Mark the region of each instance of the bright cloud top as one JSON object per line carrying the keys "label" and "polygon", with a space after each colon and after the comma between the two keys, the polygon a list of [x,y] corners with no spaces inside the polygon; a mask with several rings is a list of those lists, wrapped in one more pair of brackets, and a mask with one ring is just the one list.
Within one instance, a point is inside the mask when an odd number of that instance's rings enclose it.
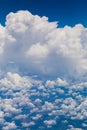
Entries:
{"label": "bright cloud top", "polygon": [[0,59],[1,69],[3,69],[7,71],[15,71],[31,73],[39,75],[45,75],[50,76],[48,75],[57,76],[70,77],[79,78],[77,77],[82,76],[86,75],[87,71],[87,29],[83,27],[83,26],[79,24],[73,27],[66,26],[63,28],[58,28],[56,22],[49,22],[47,17],[41,17],[37,15],[32,15],[30,12],[26,11],[20,11],[16,13],[9,13],[6,18],[6,23],[5,27],[1,26],[0,27]]}

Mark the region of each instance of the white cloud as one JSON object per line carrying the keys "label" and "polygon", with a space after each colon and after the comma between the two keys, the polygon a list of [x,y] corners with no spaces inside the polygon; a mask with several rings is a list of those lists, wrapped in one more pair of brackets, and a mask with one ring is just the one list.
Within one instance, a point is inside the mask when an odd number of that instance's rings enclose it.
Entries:
{"label": "white cloud", "polygon": [[43,46],[38,43],[37,44],[30,46],[32,47],[28,50],[27,55],[35,58],[34,59],[34,60],[38,58],[43,58],[47,56],[48,55],[48,51],[46,47],[47,46]]}
{"label": "white cloud", "polygon": [[59,78],[57,78],[57,82],[56,80],[58,86],[68,86],[68,82]]}
{"label": "white cloud", "polygon": [[[56,22],[49,22],[47,17],[41,17],[37,15],[33,15],[27,11],[20,11],[16,13],[10,13],[6,18],[6,23],[5,27],[0,26],[0,128],[3,130],[17,129],[17,128],[21,129],[26,129],[35,127],[39,127],[36,129],[45,129],[50,128],[54,125],[58,125],[57,122],[61,116],[65,117],[68,126],[69,124],[69,118],[71,121],[78,120],[83,121],[81,124],[82,127],[86,127],[87,111],[87,99],[85,95],[87,95],[86,88],[87,90],[87,82],[85,82],[87,71],[87,44],[86,46],[87,40],[87,29],[79,24],[72,27],[66,26],[63,28],[58,28]],[[70,130],[80,130],[82,129],[74,126],[69,127]],[[36,75],[38,76],[28,76],[31,75]],[[40,77],[43,80],[39,80]],[[72,82],[75,78],[75,82]]]}
{"label": "white cloud", "polygon": [[55,82],[56,81],[47,80],[46,83],[45,87],[46,86],[47,87],[54,88]]}
{"label": "white cloud", "polygon": [[26,126],[28,129],[31,125],[32,126],[36,124],[32,121],[28,123],[27,122],[23,122],[22,125],[25,129]]}
{"label": "white cloud", "polygon": [[[53,80],[49,80],[42,82],[38,80],[35,80],[31,78],[26,76],[22,76],[16,73],[8,72],[7,75],[3,75],[3,76],[0,80],[0,95],[1,93],[0,102],[0,110],[1,108],[0,115],[0,123],[2,130],[14,129],[21,128],[25,129],[35,127],[47,129],[59,124],[57,124],[57,121],[61,119],[59,118],[62,116],[66,118],[67,124],[68,126],[69,122],[69,119],[73,121],[78,120],[82,120],[82,124],[81,124],[84,128],[83,124],[87,118],[87,99],[84,95],[84,94],[86,87],[87,86],[83,87],[83,91],[80,90],[82,89],[76,89],[72,87],[74,86],[78,86],[78,83],[73,84],[73,85],[68,83],[68,85],[69,87],[64,86],[65,82],[64,81],[62,89],[61,86],[57,82],[58,79]],[[82,82],[81,85],[86,85],[86,82]],[[72,128],[68,128],[71,130],[73,130],[74,128],[73,126]],[[80,129],[78,126],[74,129]],[[38,127],[37,125],[37,123],[39,123]],[[40,122],[41,120],[41,124],[40,126]],[[7,119],[10,118],[10,120]],[[16,123],[19,122],[19,124]],[[72,91],[71,93],[69,92]],[[46,85],[47,83],[47,87]]]}
{"label": "white cloud", "polygon": [[56,123],[56,121],[54,120],[46,120],[43,122],[47,125],[55,125]]}
{"label": "white cloud", "polygon": [[69,125],[70,128],[66,130],[82,130],[84,129],[78,128],[76,128],[71,125]]}
{"label": "white cloud", "polygon": [[3,129],[1,130],[13,130],[17,129],[17,127],[14,122],[9,123],[7,122],[4,124],[7,126],[3,127]]}
{"label": "white cloud", "polygon": [[85,28],[80,24],[76,25],[73,27],[66,26],[63,28],[58,28],[56,22],[49,22],[47,17],[41,17],[37,15],[33,15],[29,12],[27,11],[19,11],[16,13],[9,13],[6,18],[6,23],[5,27],[1,26],[0,27],[0,60],[1,68],[5,71],[10,71],[28,74],[28,73],[40,75],[42,76],[45,75],[49,76],[50,75],[63,78],[70,77],[76,78],[80,77],[80,78],[87,74],[87,53],[86,51],[87,47],[86,43],[87,39],[86,37],[87,33],[87,29]]}

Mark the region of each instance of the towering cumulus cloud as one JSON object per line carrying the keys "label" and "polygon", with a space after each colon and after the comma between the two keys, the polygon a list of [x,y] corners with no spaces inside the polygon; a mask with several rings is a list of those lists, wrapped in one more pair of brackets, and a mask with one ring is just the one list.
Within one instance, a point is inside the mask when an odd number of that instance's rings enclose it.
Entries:
{"label": "towering cumulus cloud", "polygon": [[[87,47],[87,43],[86,45],[87,39],[86,37],[87,33],[87,29],[83,27],[83,26],[79,24],[73,27],[66,26],[63,28],[58,28],[56,22],[49,22],[47,17],[41,17],[37,15],[32,15],[30,12],[26,11],[20,11],[16,13],[9,13],[6,18],[6,23],[5,27],[0,26],[0,60],[1,68],[11,71],[17,71],[34,74],[45,75],[50,76],[48,75],[57,76],[70,77],[79,78],[77,77],[86,75],[87,71],[87,51],[86,53]],[[14,70],[11,69],[14,68]]]}
{"label": "towering cumulus cloud", "polygon": [[87,128],[87,81],[86,83],[87,75],[87,28],[83,27],[83,25],[79,24],[72,27],[66,26],[62,28],[59,28],[57,22],[49,22],[47,17],[41,17],[37,15],[33,15],[27,11],[19,11],[16,13],[9,13],[6,18],[5,26],[0,25],[0,130],[86,130]]}

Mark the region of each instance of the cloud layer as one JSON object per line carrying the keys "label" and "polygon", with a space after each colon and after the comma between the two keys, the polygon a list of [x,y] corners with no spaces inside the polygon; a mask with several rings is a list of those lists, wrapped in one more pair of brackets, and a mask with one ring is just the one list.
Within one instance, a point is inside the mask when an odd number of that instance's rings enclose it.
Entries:
{"label": "cloud layer", "polygon": [[8,72],[1,80],[0,78],[0,129],[3,130],[23,130],[21,129],[30,130],[54,130],[52,129],[59,130],[86,130],[87,128],[87,97],[85,96],[87,92],[87,82],[83,82],[75,84],[70,84],[66,81],[59,78],[58,78],[54,80],[46,80],[46,82],[45,82],[38,80],[32,79],[31,77],[21,76],[19,74],[15,73]]}
{"label": "cloud layer", "polygon": [[83,77],[87,72],[87,44],[87,39],[86,37],[87,33],[87,29],[82,26],[84,25],[79,24],[73,27],[65,26],[64,28],[60,28],[56,27],[58,26],[56,22],[49,22],[47,17],[41,17],[37,15],[32,15],[30,12],[26,11],[19,11],[16,13],[9,13],[6,18],[6,22],[5,27],[1,26],[0,27],[0,59],[1,69],[8,71],[18,72],[16,71],[22,72],[44,76],[45,75],[49,76],[71,77],[76,78]]}

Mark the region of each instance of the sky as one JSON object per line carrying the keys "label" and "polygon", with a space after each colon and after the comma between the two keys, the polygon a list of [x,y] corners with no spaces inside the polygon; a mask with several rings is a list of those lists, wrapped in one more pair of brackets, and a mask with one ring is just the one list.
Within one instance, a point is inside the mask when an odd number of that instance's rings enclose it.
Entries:
{"label": "sky", "polygon": [[34,0],[23,0],[25,1],[15,0],[1,0],[0,3],[0,60],[0,130],[87,130],[87,27],[86,6],[87,0]]}
{"label": "sky", "polygon": [[58,21],[60,27],[64,27],[65,25],[74,26],[76,24],[81,23],[85,26],[87,27],[87,19],[86,15],[87,9],[87,1],[85,0],[21,0],[23,1],[19,0],[1,0],[0,3],[1,3],[0,6],[0,17],[1,17],[0,21],[3,25],[5,22],[5,18],[8,13],[12,11],[15,12],[18,10],[29,10],[31,13],[40,15],[41,16],[45,16],[49,17],[49,21]]}

